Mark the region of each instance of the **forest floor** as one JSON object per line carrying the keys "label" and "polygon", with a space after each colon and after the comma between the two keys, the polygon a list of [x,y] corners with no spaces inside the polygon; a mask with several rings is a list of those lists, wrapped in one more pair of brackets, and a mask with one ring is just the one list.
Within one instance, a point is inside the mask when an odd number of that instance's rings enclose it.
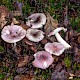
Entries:
{"label": "forest floor", "polygon": [[[45,34],[46,35],[42,41],[36,43],[28,40],[29,39],[25,38],[20,41],[16,43],[16,46],[14,50],[13,48],[13,44],[12,44],[5,42],[0,36],[0,80],[80,80],[80,1],[78,0],[3,0],[1,1],[0,1],[0,35],[2,30],[5,25],[11,25],[12,22],[17,25],[19,25],[23,27],[24,29],[28,29],[28,27],[26,25],[27,17],[32,14],[35,13],[44,13],[47,17],[47,21],[45,25],[44,25],[42,29]],[[34,53],[44,50],[44,45],[49,42],[57,41],[55,37],[54,36],[50,37],[47,37],[48,34],[55,29],[59,27],[63,27],[67,28],[67,32],[62,32],[61,30],[60,34],[71,46],[71,48],[66,50],[59,56],[58,57],[53,55],[53,58],[55,58],[53,64],[48,67],[47,69],[43,69],[37,68],[32,65],[32,61],[34,61]],[[5,14],[9,14],[7,18],[5,20],[3,24],[1,22],[2,19],[1,15],[3,10],[3,12],[7,11],[6,12]],[[3,4],[5,8],[6,6],[6,9],[2,8],[1,7]]]}

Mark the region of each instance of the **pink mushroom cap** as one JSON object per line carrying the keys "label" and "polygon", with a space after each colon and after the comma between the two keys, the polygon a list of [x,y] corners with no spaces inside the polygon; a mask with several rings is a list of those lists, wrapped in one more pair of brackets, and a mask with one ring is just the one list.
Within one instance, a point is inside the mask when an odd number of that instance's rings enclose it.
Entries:
{"label": "pink mushroom cap", "polygon": [[43,27],[44,24],[45,26],[46,21],[46,17],[44,13],[35,13],[31,15],[27,18],[30,19],[26,22],[26,26],[27,25],[32,28],[39,28]]}
{"label": "pink mushroom cap", "polygon": [[51,54],[55,54],[53,55],[59,56],[64,52],[65,48],[62,44],[57,42],[52,42],[54,43],[49,43],[45,44],[45,47],[44,47],[46,51],[50,53]]}
{"label": "pink mushroom cap", "polygon": [[54,59],[51,54],[45,51],[40,51],[34,54],[35,60],[32,62],[33,66],[38,67],[36,68],[46,69],[47,68],[53,63]]}
{"label": "pink mushroom cap", "polygon": [[10,25],[6,26],[2,29],[1,36],[4,41],[10,43],[15,43],[21,40],[25,37],[26,33],[26,30],[25,30],[21,27],[17,25]]}

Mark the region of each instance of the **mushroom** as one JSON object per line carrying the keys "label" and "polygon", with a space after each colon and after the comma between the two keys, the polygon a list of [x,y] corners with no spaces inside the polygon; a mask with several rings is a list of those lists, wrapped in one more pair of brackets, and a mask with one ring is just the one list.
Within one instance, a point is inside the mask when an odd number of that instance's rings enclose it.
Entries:
{"label": "mushroom", "polygon": [[16,43],[17,42],[21,40],[25,37],[26,33],[26,31],[21,27],[17,25],[9,25],[7,26],[6,26],[2,29],[1,36],[4,41],[8,43],[14,43],[14,48]]}
{"label": "mushroom", "polygon": [[35,13],[33,14],[28,17],[28,22],[27,20],[26,25],[32,28],[42,28],[43,26],[43,24],[44,26],[46,22],[46,18],[45,14],[41,13]]}
{"label": "mushroom", "polygon": [[56,39],[57,37],[58,42],[60,42],[63,46],[64,44],[65,49],[71,48],[71,46],[64,40],[63,39],[58,32],[62,30],[65,32],[67,31],[67,29],[63,27],[60,27],[56,29],[47,36],[55,35]]}
{"label": "mushroom", "polygon": [[37,67],[38,68],[45,69],[49,67],[53,62],[54,60],[51,54],[45,51],[40,51],[34,54],[35,60],[32,62],[33,66]]}
{"label": "mushroom", "polygon": [[45,45],[44,49],[51,54],[53,54],[57,56],[59,56],[64,52],[65,48],[62,44],[57,42],[52,42],[54,43],[49,43],[45,44]]}
{"label": "mushroom", "polygon": [[43,33],[44,35],[43,31],[36,29],[29,28],[27,31],[26,36],[30,41],[37,42],[41,41],[44,37]]}

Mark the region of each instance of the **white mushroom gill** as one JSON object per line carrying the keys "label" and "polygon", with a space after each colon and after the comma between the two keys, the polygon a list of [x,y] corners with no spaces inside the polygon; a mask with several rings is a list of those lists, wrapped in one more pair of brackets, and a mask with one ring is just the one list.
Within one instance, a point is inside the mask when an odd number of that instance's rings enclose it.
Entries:
{"label": "white mushroom gill", "polygon": [[48,35],[48,36],[55,35],[56,39],[57,37],[58,42],[60,42],[63,46],[64,44],[65,49],[67,49],[71,47],[60,35],[58,32],[62,30],[65,32],[66,30],[67,32],[67,29],[63,27],[62,27],[55,29],[55,30]]}
{"label": "white mushroom gill", "polygon": [[31,15],[27,18],[28,20],[26,23],[26,25],[32,28],[42,28],[43,26],[44,24],[45,26],[46,20],[46,15],[43,13],[35,13]]}
{"label": "white mushroom gill", "polygon": [[36,29],[29,28],[26,33],[26,36],[30,41],[37,42],[41,41],[44,37],[44,32],[40,30]]}

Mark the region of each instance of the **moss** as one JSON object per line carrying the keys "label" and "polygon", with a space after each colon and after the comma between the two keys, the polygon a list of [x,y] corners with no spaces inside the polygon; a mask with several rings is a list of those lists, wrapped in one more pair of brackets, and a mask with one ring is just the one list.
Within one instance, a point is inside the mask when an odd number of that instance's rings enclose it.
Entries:
{"label": "moss", "polygon": [[0,46],[0,52],[3,52],[4,51],[4,47],[2,46]]}
{"label": "moss", "polygon": [[64,62],[67,68],[70,68],[71,64],[71,61],[69,57],[65,57],[64,60]]}
{"label": "moss", "polygon": [[0,80],[4,80],[5,76],[4,74],[0,73]]}

